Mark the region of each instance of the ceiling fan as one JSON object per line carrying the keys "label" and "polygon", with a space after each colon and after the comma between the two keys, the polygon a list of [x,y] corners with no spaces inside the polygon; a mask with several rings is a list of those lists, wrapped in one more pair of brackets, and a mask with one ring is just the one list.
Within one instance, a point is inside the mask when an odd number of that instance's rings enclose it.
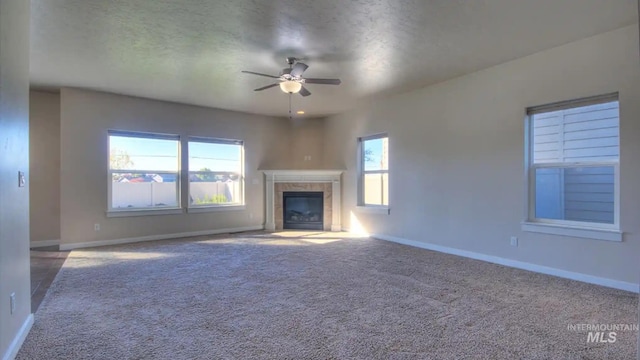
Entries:
{"label": "ceiling fan", "polygon": [[341,84],[341,79],[303,78],[302,75],[308,67],[308,65],[298,61],[299,59],[292,57],[287,57],[286,60],[289,67],[282,70],[280,76],[276,76],[249,71],[241,71],[244,73],[267,77],[280,80],[279,82],[255,89],[253,91],[260,91],[274,87],[279,85],[282,91],[289,94],[298,93],[304,97],[311,95],[311,94],[302,84],[312,84],[337,85]]}

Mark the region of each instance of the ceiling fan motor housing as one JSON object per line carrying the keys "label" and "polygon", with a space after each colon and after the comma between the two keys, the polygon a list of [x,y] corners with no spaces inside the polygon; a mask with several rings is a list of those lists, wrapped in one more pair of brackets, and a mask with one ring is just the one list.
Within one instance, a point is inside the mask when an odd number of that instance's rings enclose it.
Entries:
{"label": "ceiling fan motor housing", "polygon": [[286,60],[287,64],[292,65],[296,62],[297,58],[293,57],[286,57]]}
{"label": "ceiling fan motor housing", "polygon": [[290,57],[286,58],[289,67],[281,70],[279,76],[275,76],[251,71],[243,71],[241,72],[276,79],[279,81],[275,83],[255,89],[253,91],[260,91],[278,86],[280,87],[283,92],[291,94],[298,93],[304,97],[311,95],[311,93],[302,85],[306,83],[332,85],[340,85],[340,79],[321,79],[317,78],[311,79],[305,79],[302,76],[309,66],[298,61],[301,59]]}

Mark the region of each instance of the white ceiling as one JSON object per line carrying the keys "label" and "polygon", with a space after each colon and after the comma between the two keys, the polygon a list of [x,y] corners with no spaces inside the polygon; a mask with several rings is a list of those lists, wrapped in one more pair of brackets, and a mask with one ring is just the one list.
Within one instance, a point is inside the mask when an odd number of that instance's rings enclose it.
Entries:
{"label": "white ceiling", "polygon": [[285,65],[284,56],[306,57],[309,67],[306,77],[340,77],[343,82],[341,86],[307,85],[313,96],[293,96],[293,109],[304,109],[308,116],[320,116],[340,112],[369,97],[410,90],[504,62],[542,50],[637,22],[637,0],[631,0],[272,0],[107,0],[32,0],[31,82],[34,87],[79,87],[178,102],[270,115],[287,115],[289,97],[276,88],[254,93],[251,89],[269,84],[271,79],[239,73],[248,70],[277,75]]}

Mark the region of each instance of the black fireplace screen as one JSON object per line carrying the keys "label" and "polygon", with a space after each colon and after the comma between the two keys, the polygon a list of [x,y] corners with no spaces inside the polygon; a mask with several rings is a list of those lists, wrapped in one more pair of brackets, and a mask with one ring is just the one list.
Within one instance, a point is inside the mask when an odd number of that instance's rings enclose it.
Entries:
{"label": "black fireplace screen", "polygon": [[298,229],[323,230],[323,192],[283,192],[283,229]]}

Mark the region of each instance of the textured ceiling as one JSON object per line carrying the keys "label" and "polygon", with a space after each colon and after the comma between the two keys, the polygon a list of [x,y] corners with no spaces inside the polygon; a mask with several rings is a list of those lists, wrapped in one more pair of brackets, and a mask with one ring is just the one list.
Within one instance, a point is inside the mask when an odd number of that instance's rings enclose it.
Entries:
{"label": "textured ceiling", "polygon": [[542,50],[637,22],[637,0],[335,0],[114,0],[104,1],[82,0],[32,0],[31,82],[34,87],[54,87],[70,86],[269,115],[287,115],[289,97],[276,88],[254,93],[251,89],[269,84],[271,79],[242,74],[241,69],[277,75],[285,65],[285,56],[307,57],[307,77],[340,77],[343,82],[341,86],[308,85],[312,97],[293,96],[293,109],[304,109],[308,116],[320,116],[344,111],[363,99],[373,96],[406,91],[494,65]]}

